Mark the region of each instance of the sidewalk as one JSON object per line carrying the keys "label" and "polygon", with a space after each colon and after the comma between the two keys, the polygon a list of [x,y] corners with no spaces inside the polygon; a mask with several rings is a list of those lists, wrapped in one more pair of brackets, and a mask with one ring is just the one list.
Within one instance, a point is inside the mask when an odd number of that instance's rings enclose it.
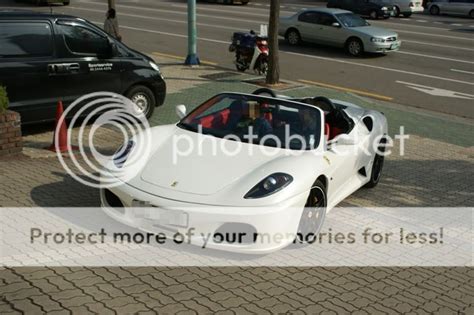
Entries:
{"label": "sidewalk", "polygon": [[[473,312],[472,269],[465,268],[227,268],[12,268],[0,269],[0,314],[25,312],[34,314],[49,312],[59,314],[72,312],[81,314],[96,313],[106,314],[116,312],[122,314],[159,312],[163,314],[212,314],[269,314],[273,313],[314,314],[325,311],[362,314],[412,312],[449,314]],[[407,141],[406,156],[393,155],[388,158],[384,167],[384,174],[378,187],[372,190],[362,189],[344,201],[340,206],[421,206],[473,207],[474,203],[472,188],[474,154],[472,134],[472,122],[419,111],[331,90],[300,85],[280,93],[294,96],[321,95],[351,101],[360,105],[382,110],[388,118],[392,136],[402,123],[411,138]],[[46,126],[27,129],[30,135],[25,136],[25,154],[20,157],[0,160],[0,207],[32,206],[53,207],[99,207],[98,191],[75,181],[63,170],[55,155],[43,148],[51,143],[52,131]],[[255,76],[207,66],[193,69],[182,66],[172,59],[157,57],[166,78],[169,93],[164,106],[156,110],[151,120],[152,125],[176,122],[175,105],[185,103],[189,110],[215,94],[224,91],[252,92],[258,87],[241,81]],[[96,144],[105,151],[115,150],[121,143],[120,138],[105,129],[96,139]]]}

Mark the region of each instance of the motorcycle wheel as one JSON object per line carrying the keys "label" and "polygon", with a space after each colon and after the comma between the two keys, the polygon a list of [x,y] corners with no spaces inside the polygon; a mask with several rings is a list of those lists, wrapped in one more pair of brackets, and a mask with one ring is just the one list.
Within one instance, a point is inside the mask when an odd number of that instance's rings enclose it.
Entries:
{"label": "motorcycle wheel", "polygon": [[266,59],[259,64],[257,71],[259,75],[263,75],[266,76],[268,72],[269,66],[268,62]]}

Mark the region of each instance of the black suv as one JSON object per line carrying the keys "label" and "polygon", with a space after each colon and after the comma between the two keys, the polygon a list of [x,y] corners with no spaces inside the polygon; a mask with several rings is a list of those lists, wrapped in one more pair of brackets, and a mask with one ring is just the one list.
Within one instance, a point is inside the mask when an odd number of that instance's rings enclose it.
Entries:
{"label": "black suv", "polygon": [[327,6],[329,8],[337,8],[346,10],[351,11],[359,15],[369,17],[372,19],[384,18],[388,18],[394,15],[394,6],[390,0],[329,0]]}
{"label": "black suv", "polygon": [[103,91],[113,92],[127,96],[150,117],[155,107],[164,103],[166,91],[166,84],[158,67],[150,57],[136,51],[117,41],[95,25],[83,19],[72,16],[23,11],[0,11],[0,85],[6,86],[11,109],[20,113],[23,123],[37,122],[54,119],[57,101],[61,99],[66,106],[85,94]]}

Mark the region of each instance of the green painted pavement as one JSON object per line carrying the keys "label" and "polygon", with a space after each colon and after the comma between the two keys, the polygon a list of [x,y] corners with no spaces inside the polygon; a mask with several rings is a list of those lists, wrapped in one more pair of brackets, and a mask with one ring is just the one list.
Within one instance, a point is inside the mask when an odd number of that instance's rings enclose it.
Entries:
{"label": "green painted pavement", "polygon": [[[374,109],[382,112],[386,115],[389,125],[389,134],[392,136],[399,133],[400,126],[404,126],[404,133],[440,141],[465,147],[474,146],[474,125],[432,113],[419,112],[415,109],[407,110],[401,109],[394,105],[387,103],[359,97],[350,93],[346,93],[330,89],[313,86],[302,86],[276,93],[295,97],[310,96],[321,96],[348,101],[366,108]],[[175,106],[184,103],[189,111],[214,95],[218,93],[226,91],[250,93],[259,87],[241,81],[254,77],[247,75],[237,75],[231,77],[206,83],[168,95],[164,105],[156,110],[150,122],[154,125],[166,124],[176,122],[178,119],[175,113]]]}

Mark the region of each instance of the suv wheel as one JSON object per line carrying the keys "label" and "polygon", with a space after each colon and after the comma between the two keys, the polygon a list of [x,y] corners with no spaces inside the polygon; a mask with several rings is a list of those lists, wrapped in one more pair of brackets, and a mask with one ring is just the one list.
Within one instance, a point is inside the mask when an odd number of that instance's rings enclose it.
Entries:
{"label": "suv wheel", "polygon": [[145,86],[139,85],[133,87],[128,91],[126,95],[132,102],[136,104],[137,108],[143,113],[144,113],[147,118],[150,118],[152,115],[156,105],[155,98],[151,90]]}
{"label": "suv wheel", "polygon": [[378,14],[375,10],[371,10],[373,11],[370,11],[369,16],[371,19],[378,19]]}
{"label": "suv wheel", "polygon": [[398,6],[395,6],[394,9],[394,17],[398,17],[400,14],[400,10]]}
{"label": "suv wheel", "polygon": [[357,38],[351,38],[347,41],[346,45],[346,49],[349,54],[353,56],[360,56],[363,52],[364,51],[363,44],[361,40]]}

